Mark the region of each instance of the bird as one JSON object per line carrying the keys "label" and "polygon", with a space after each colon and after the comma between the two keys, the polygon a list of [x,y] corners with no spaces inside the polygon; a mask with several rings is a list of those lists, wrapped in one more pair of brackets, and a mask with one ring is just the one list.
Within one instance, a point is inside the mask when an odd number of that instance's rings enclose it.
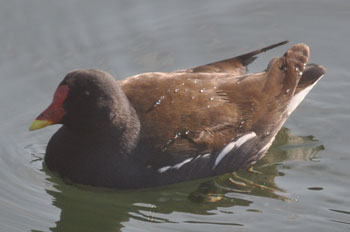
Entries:
{"label": "bird", "polygon": [[220,175],[247,168],[263,157],[273,142],[276,135],[290,115],[313,87],[326,73],[326,69],[320,65],[308,63],[310,53],[307,45],[300,43],[289,48],[282,56],[271,59],[266,69],[257,73],[247,73],[247,66],[255,60],[258,54],[290,42],[284,41],[236,57],[192,68],[170,72],[151,72],[135,75],[122,80],[116,80],[110,73],[93,69],[78,69],[67,74],[55,91],[52,102],[32,123],[29,130],[35,130],[54,124],[63,124],[50,139],[46,148],[44,163],[49,170],[57,174],[62,178],[73,183],[101,187],[124,189],[147,188]]}

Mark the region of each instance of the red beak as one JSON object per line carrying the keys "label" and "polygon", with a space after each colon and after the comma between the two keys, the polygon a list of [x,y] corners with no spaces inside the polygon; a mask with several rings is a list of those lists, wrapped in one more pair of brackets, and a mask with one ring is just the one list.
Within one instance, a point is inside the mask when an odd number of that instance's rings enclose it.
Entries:
{"label": "red beak", "polygon": [[30,130],[36,130],[45,127],[49,125],[55,124],[60,122],[65,114],[65,110],[63,107],[63,103],[67,97],[68,95],[69,89],[67,85],[60,85],[57,89],[54,95],[53,101],[52,102],[47,109],[46,109],[34,120],[29,129]]}

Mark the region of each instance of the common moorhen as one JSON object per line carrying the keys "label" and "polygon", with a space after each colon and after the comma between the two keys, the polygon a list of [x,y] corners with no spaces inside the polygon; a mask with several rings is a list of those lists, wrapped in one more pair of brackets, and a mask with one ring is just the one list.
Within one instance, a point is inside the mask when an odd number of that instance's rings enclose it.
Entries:
{"label": "common moorhen", "polygon": [[296,44],[281,57],[272,59],[265,71],[253,74],[245,74],[247,65],[255,59],[255,55],[288,42],[286,41],[233,58],[185,70],[166,73],[156,72],[139,74],[120,81],[115,80],[110,74],[99,70],[76,70],[68,73],[55,92],[52,104],[37,117],[29,129],[34,130],[53,124],[63,125],[51,138],[46,149],[45,162],[48,168],[73,182],[87,185],[121,188],[135,188],[157,186],[227,173],[250,166],[264,155],[287,118],[326,71],[322,66],[307,63],[309,55],[308,45]]}

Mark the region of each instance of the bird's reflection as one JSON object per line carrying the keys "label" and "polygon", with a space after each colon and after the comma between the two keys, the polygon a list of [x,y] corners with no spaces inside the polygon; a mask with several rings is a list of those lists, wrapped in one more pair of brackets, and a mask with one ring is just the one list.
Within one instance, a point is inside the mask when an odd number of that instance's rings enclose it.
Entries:
{"label": "bird's reflection", "polygon": [[[241,193],[247,195],[251,195],[274,198],[284,200],[288,200],[284,193],[285,191],[277,186],[274,181],[276,176],[282,176],[285,174],[277,167],[290,168],[281,162],[291,160],[300,160],[311,161],[319,151],[324,149],[322,144],[311,136],[295,136],[288,128],[282,128],[278,134],[273,144],[270,148],[265,157],[257,162],[254,166],[249,169],[243,169],[237,172],[219,177],[207,182],[202,183],[196,191],[191,193],[190,199],[200,202],[215,202],[221,200],[228,193]],[[242,206],[247,205],[248,204],[240,202],[243,204],[237,203]]]}
{"label": "bird's reflection", "polygon": [[51,182],[55,184],[56,191],[46,190],[53,198],[53,205],[61,209],[60,219],[51,231],[119,231],[128,222],[135,220],[159,223],[164,222],[178,222],[174,217],[166,216],[174,212],[180,212],[203,215],[212,214],[212,210],[232,207],[236,205],[243,206],[248,206],[253,202],[249,199],[249,195],[285,200],[289,199],[285,192],[276,185],[275,177],[284,175],[281,166],[289,168],[282,162],[288,160],[302,160],[311,161],[319,151],[324,149],[323,145],[311,136],[300,137],[292,134],[288,128],[283,128],[278,134],[274,143],[264,158],[259,161],[253,166],[253,170],[241,170],[236,173],[224,175],[219,177],[176,184],[169,186],[147,189],[123,191],[79,186],[65,183],[59,178],[46,170]]}

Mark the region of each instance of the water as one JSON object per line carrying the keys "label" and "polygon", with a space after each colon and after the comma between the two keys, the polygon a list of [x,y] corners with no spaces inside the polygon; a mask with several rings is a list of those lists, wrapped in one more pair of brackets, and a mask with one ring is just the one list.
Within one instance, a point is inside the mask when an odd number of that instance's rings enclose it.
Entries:
{"label": "water", "polygon": [[[0,232],[25,231],[237,231],[309,231],[350,231],[350,225],[350,161],[349,146],[350,116],[349,37],[350,3],[346,1],[250,1],[150,1],[146,2],[106,1],[15,1],[3,0],[0,4],[0,226]],[[311,62],[323,64],[329,73],[321,80],[287,122],[280,134],[265,158],[254,166],[255,173],[244,171],[215,178],[150,189],[126,191],[88,188],[65,183],[41,166],[47,141],[58,127],[54,126],[34,132],[27,131],[31,121],[50,103],[54,90],[67,72],[79,68],[98,68],[109,72],[118,78],[149,71],[169,71],[192,67],[243,53],[281,41],[289,39],[291,44],[262,54],[249,69],[254,72],[264,69],[271,57],[280,55],[294,43],[303,42],[311,47]]]}

